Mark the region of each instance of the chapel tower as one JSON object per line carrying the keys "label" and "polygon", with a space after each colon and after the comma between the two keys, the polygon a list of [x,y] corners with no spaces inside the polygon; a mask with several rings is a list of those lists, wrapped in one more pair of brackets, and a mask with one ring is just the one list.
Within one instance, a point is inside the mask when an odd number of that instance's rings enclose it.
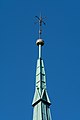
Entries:
{"label": "chapel tower", "polygon": [[39,38],[36,42],[37,45],[39,50],[39,56],[37,61],[36,74],[36,81],[35,92],[32,104],[34,110],[33,111],[33,120],[52,120],[51,118],[50,107],[51,103],[49,99],[46,87],[46,76],[45,72],[44,65],[42,57],[42,47],[44,44],[44,42],[42,38],[41,40],[42,28],[42,23],[45,24],[43,20],[45,18],[34,16],[38,19],[39,25]]}

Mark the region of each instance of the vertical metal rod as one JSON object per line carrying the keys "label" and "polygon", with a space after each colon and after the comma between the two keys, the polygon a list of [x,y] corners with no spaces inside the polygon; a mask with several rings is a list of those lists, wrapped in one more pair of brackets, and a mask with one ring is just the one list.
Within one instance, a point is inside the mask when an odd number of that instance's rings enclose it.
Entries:
{"label": "vertical metal rod", "polygon": [[42,47],[43,46],[39,45],[39,58],[41,58],[42,52]]}

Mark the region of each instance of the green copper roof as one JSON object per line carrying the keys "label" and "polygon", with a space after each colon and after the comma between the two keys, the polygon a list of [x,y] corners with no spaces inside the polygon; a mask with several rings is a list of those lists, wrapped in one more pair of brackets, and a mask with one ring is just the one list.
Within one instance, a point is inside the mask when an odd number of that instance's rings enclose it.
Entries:
{"label": "green copper roof", "polygon": [[50,107],[49,107],[51,103],[50,102],[47,92],[46,87],[46,78],[44,66],[43,61],[40,57],[37,61],[36,74],[36,83],[35,92],[32,105],[34,107],[33,116],[33,120],[53,120],[51,118]]}
{"label": "green copper roof", "polygon": [[32,105],[33,105],[40,100],[44,100],[45,101],[49,104],[50,104],[50,101],[47,93],[46,86],[46,78],[44,66],[43,61],[41,58],[37,60],[37,64],[36,73],[36,84],[35,93]]}
{"label": "green copper roof", "polygon": [[44,43],[42,39],[38,39],[37,42],[37,43],[39,50],[39,57],[37,61],[36,74],[36,81],[35,92],[32,104],[33,108],[34,106],[33,116],[33,120],[51,120],[50,107],[51,104],[49,99],[46,87],[46,76],[45,72],[44,65],[42,58],[42,47],[43,43]]}

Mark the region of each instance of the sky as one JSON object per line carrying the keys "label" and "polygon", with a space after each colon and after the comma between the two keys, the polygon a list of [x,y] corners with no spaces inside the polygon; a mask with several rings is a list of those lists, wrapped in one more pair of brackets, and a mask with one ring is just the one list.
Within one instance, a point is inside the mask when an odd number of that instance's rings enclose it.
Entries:
{"label": "sky", "polygon": [[45,23],[46,21],[46,26],[43,26],[43,32],[42,37],[45,43],[42,50],[42,54],[45,66],[47,83],[47,88],[50,99],[52,104],[50,108],[51,110],[52,120],[80,120],[80,1],[78,0],[0,0],[0,120],[32,120],[33,112],[32,102],[34,94],[35,88],[36,63],[38,58],[38,48],[35,43],[38,38],[38,24],[34,24],[36,20],[34,16],[39,16],[41,11],[43,17],[46,16]]}

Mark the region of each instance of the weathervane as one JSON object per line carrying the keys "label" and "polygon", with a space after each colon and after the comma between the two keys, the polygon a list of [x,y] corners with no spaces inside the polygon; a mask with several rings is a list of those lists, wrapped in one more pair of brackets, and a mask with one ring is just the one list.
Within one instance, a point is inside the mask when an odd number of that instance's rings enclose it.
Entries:
{"label": "weathervane", "polygon": [[46,17],[41,18],[43,17],[40,15],[40,17],[36,16],[35,16],[38,20],[39,21],[35,22],[36,23],[34,24],[39,23],[39,40],[41,38],[42,30],[42,22],[45,26],[46,25],[44,21],[42,20],[46,18]]}

